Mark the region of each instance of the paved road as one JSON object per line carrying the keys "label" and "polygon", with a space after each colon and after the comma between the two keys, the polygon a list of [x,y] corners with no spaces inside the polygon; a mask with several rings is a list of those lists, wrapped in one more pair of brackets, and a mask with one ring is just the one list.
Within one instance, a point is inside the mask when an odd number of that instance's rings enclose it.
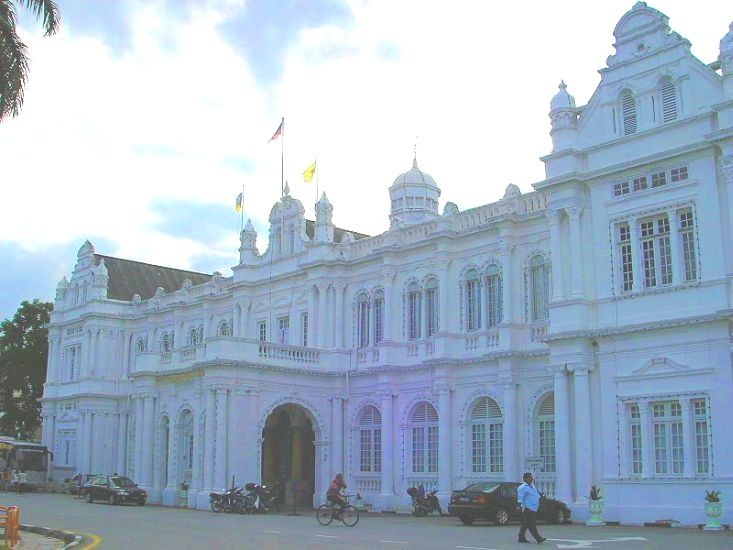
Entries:
{"label": "paved road", "polygon": [[[31,494],[18,497],[0,493],[0,504],[17,503],[21,508],[21,522],[98,535],[103,541],[95,548],[172,550],[205,548],[218,549],[363,549],[475,550],[529,548],[533,546],[516,543],[517,525],[498,527],[488,523],[465,527],[453,518],[413,518],[408,516],[378,517],[363,516],[357,526],[349,528],[341,524],[324,527],[317,524],[312,514],[295,517],[274,514],[253,516],[244,516],[151,506],[112,506],[101,503],[89,504],[68,495],[44,494]],[[590,528],[577,525],[541,525],[540,532],[550,539],[543,548],[597,548],[601,550],[653,550],[732,549],[733,545],[733,532],[704,532],[692,529],[674,529],[619,527]]]}

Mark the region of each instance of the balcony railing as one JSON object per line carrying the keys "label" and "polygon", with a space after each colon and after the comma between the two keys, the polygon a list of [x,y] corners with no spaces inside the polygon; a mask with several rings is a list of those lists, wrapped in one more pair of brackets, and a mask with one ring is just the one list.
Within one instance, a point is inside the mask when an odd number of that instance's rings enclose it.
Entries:
{"label": "balcony railing", "polygon": [[356,492],[363,494],[378,494],[381,490],[381,478],[380,474],[357,474],[353,476]]}

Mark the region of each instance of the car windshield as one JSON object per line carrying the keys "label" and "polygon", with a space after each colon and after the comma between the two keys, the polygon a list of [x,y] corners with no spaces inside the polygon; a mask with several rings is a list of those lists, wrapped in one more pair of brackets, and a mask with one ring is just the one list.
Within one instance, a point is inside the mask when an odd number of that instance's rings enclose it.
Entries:
{"label": "car windshield", "polygon": [[16,448],[17,469],[25,471],[46,471],[47,467],[47,454],[43,449],[21,448]]}
{"label": "car windshield", "polygon": [[130,487],[134,487],[135,485],[129,478],[125,477],[110,477],[110,484],[113,486],[125,488]]}
{"label": "car windshield", "polygon": [[499,487],[499,483],[489,482],[480,482],[469,485],[465,489],[465,491],[490,493]]}

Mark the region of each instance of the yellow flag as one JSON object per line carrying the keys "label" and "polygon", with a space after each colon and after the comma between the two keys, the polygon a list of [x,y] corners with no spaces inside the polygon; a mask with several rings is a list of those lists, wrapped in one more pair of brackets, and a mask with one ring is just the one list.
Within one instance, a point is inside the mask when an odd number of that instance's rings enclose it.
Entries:
{"label": "yellow flag", "polygon": [[305,171],[303,172],[303,176],[304,182],[311,182],[315,173],[316,169],[316,161],[314,161],[311,165],[307,167]]}
{"label": "yellow flag", "polygon": [[243,198],[243,193],[241,193],[237,196],[236,200],[235,209],[238,214],[241,211]]}

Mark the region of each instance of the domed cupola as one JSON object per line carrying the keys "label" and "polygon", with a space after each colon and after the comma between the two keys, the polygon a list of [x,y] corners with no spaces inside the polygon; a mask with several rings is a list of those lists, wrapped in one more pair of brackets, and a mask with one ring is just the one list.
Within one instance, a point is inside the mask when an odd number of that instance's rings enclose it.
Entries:
{"label": "domed cupola", "polygon": [[438,202],[441,192],[434,179],[428,174],[419,169],[416,158],[414,158],[412,169],[397,177],[389,190],[391,202],[390,221],[390,227],[394,228],[402,224],[413,224],[420,223],[435,219],[439,216],[438,209]]}

